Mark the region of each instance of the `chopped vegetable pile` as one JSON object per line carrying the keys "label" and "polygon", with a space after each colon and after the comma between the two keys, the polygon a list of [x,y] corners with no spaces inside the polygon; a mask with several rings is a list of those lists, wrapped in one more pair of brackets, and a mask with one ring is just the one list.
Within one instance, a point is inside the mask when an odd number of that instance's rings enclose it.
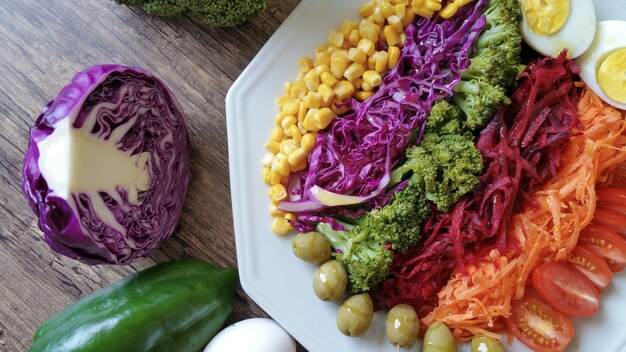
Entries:
{"label": "chopped vegetable pile", "polygon": [[[454,342],[472,339],[472,346],[499,346],[500,333],[510,333],[534,351],[562,351],[575,335],[570,317],[588,317],[598,310],[600,292],[610,284],[614,273],[626,267],[626,189],[619,188],[626,176],[626,114],[608,105],[620,106],[579,80],[589,81],[572,58],[588,48],[588,43],[577,43],[570,52],[556,39],[546,39],[560,50],[549,58],[529,50],[522,61],[522,39],[537,49],[522,12],[535,7],[521,6],[518,0],[387,1],[372,0],[359,9],[363,19],[352,27],[345,23],[339,32],[331,32],[329,47],[317,50],[315,66],[305,64],[297,81],[286,85],[287,96],[278,99],[282,111],[266,147],[271,154],[264,159],[264,180],[271,185],[273,231],[281,235],[294,228],[302,232],[294,240],[294,252],[299,258],[321,266],[314,278],[315,295],[324,300],[340,300],[346,290],[354,294],[339,309],[354,305],[368,314],[350,318],[355,331],[338,323],[343,334],[354,337],[367,331],[373,310],[388,308],[387,337],[397,347],[413,346],[421,324],[411,323],[404,332],[389,327],[401,320],[415,319],[428,328],[423,339],[429,344],[434,333],[447,345],[437,347],[454,351]],[[310,91],[304,95],[293,89],[301,82],[311,91],[312,69],[333,92],[319,88],[317,92],[328,107],[313,106],[315,129],[295,130],[307,125]],[[363,61],[350,46],[360,49],[361,28],[373,28],[380,34]],[[396,64],[378,68],[377,53],[390,53],[395,46],[401,49]],[[332,57],[345,50],[349,61],[333,68]],[[331,52],[330,69],[324,68],[324,52]],[[298,160],[281,167],[299,148]],[[570,33],[572,24],[566,20],[562,33]],[[324,108],[333,113],[329,119],[321,113]],[[572,14],[576,22],[583,6]],[[531,17],[548,16],[542,12],[533,12]]]}

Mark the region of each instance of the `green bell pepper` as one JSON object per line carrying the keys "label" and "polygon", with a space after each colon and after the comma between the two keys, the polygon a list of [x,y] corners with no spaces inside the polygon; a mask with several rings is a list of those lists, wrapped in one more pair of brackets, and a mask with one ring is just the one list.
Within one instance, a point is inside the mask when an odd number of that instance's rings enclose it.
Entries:
{"label": "green bell pepper", "polygon": [[237,274],[235,269],[230,268],[218,270],[209,264],[196,260],[182,260],[159,264],[129,277],[79,300],[43,323],[35,333],[30,352],[45,351],[112,351],[121,352],[159,351],[195,352],[202,348],[220,329],[232,311]]}

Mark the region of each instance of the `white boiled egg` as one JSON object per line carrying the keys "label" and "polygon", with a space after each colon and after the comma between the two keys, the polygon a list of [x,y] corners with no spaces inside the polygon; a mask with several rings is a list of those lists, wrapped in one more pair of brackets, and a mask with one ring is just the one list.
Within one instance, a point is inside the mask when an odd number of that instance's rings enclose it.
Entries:
{"label": "white boiled egg", "polygon": [[555,58],[566,48],[568,49],[568,57],[573,58],[577,57],[587,50],[593,40],[596,22],[595,9],[592,0],[520,0],[522,8],[523,18],[521,29],[524,40],[527,44],[541,54]]}
{"label": "white boiled egg", "polygon": [[249,352],[296,352],[296,343],[289,334],[273,320],[264,318],[251,318],[235,323],[219,332],[209,343],[204,350],[204,352],[222,352],[226,351]]}
{"label": "white boiled egg", "polygon": [[590,47],[583,55],[576,59],[581,71],[580,76],[590,89],[606,102],[620,109],[626,110],[626,21],[598,21],[594,40]]}

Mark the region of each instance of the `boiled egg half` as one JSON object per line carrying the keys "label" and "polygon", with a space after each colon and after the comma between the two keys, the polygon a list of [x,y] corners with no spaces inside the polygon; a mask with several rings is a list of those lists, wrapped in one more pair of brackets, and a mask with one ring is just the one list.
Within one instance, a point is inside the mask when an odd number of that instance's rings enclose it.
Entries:
{"label": "boiled egg half", "polygon": [[523,16],[521,31],[525,42],[540,54],[556,58],[564,49],[568,48],[568,58],[574,58],[580,56],[592,43],[596,26],[595,8],[592,0],[520,0]]}
{"label": "boiled egg half", "polygon": [[581,70],[580,75],[589,88],[606,102],[622,110],[626,110],[626,22],[622,21],[610,20],[612,21],[602,21],[597,23],[595,38],[589,49],[581,56],[576,60]]}

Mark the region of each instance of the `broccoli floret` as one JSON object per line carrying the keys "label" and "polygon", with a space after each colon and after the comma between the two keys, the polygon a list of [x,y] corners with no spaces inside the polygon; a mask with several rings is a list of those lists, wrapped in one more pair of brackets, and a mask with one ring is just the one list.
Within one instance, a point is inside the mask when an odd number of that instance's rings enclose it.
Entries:
{"label": "broccoli floret", "polygon": [[433,105],[426,124],[426,129],[434,133],[443,134],[462,134],[464,133],[462,116],[461,111],[458,107],[445,100],[439,100]]}
{"label": "broccoli floret", "polygon": [[392,179],[401,179],[409,175],[409,183],[418,187],[418,189],[423,190],[425,198],[433,202],[439,210],[445,212],[465,194],[469,192],[477,185],[479,176],[482,172],[483,166],[482,156],[475,146],[472,139],[462,135],[454,134],[441,135],[436,133],[426,133],[419,145],[407,149],[407,159],[405,163],[393,171]]}
{"label": "broccoli floret", "polygon": [[374,240],[363,233],[351,231],[341,231],[333,230],[330,224],[322,222],[317,225],[316,230],[326,236],[332,247],[336,249],[335,259],[344,263],[348,272],[350,286],[350,290],[354,293],[368,292],[375,285],[384,280],[388,274],[393,257],[393,253],[382,244]]}
{"label": "broccoli floret", "polygon": [[356,221],[356,225],[344,224],[348,231],[339,231],[333,230],[330,224],[321,222],[317,226],[317,231],[325,235],[333,248],[337,250],[335,258],[345,263],[349,276],[352,293],[365,292],[386,278],[393,256],[393,250],[404,251],[417,244],[421,236],[421,227],[430,214],[430,209],[423,195],[416,186],[410,185],[394,194],[392,200],[385,205],[378,209],[372,210]]}
{"label": "broccoli floret", "polygon": [[428,218],[430,211],[423,194],[414,185],[409,185],[395,194],[389,203],[382,207],[371,211],[365,215],[355,231],[364,232],[366,233],[377,242],[390,245],[394,251],[399,251],[404,252],[416,244],[419,240],[421,236],[421,226]]}
{"label": "broccoli floret", "polygon": [[500,85],[493,85],[481,80],[472,80],[470,81],[460,81],[458,85],[454,88],[455,93],[452,97],[452,102],[458,106],[465,114],[466,118],[464,123],[464,127],[474,130],[478,130],[485,126],[492,116],[494,112],[501,104],[509,102],[504,90]]}
{"label": "broccoli floret", "polygon": [[222,27],[231,27],[246,22],[255,16],[266,7],[266,0],[113,0],[118,3],[133,6],[137,6],[141,7],[148,13],[159,16],[176,16],[184,14],[188,14],[207,24]]}

